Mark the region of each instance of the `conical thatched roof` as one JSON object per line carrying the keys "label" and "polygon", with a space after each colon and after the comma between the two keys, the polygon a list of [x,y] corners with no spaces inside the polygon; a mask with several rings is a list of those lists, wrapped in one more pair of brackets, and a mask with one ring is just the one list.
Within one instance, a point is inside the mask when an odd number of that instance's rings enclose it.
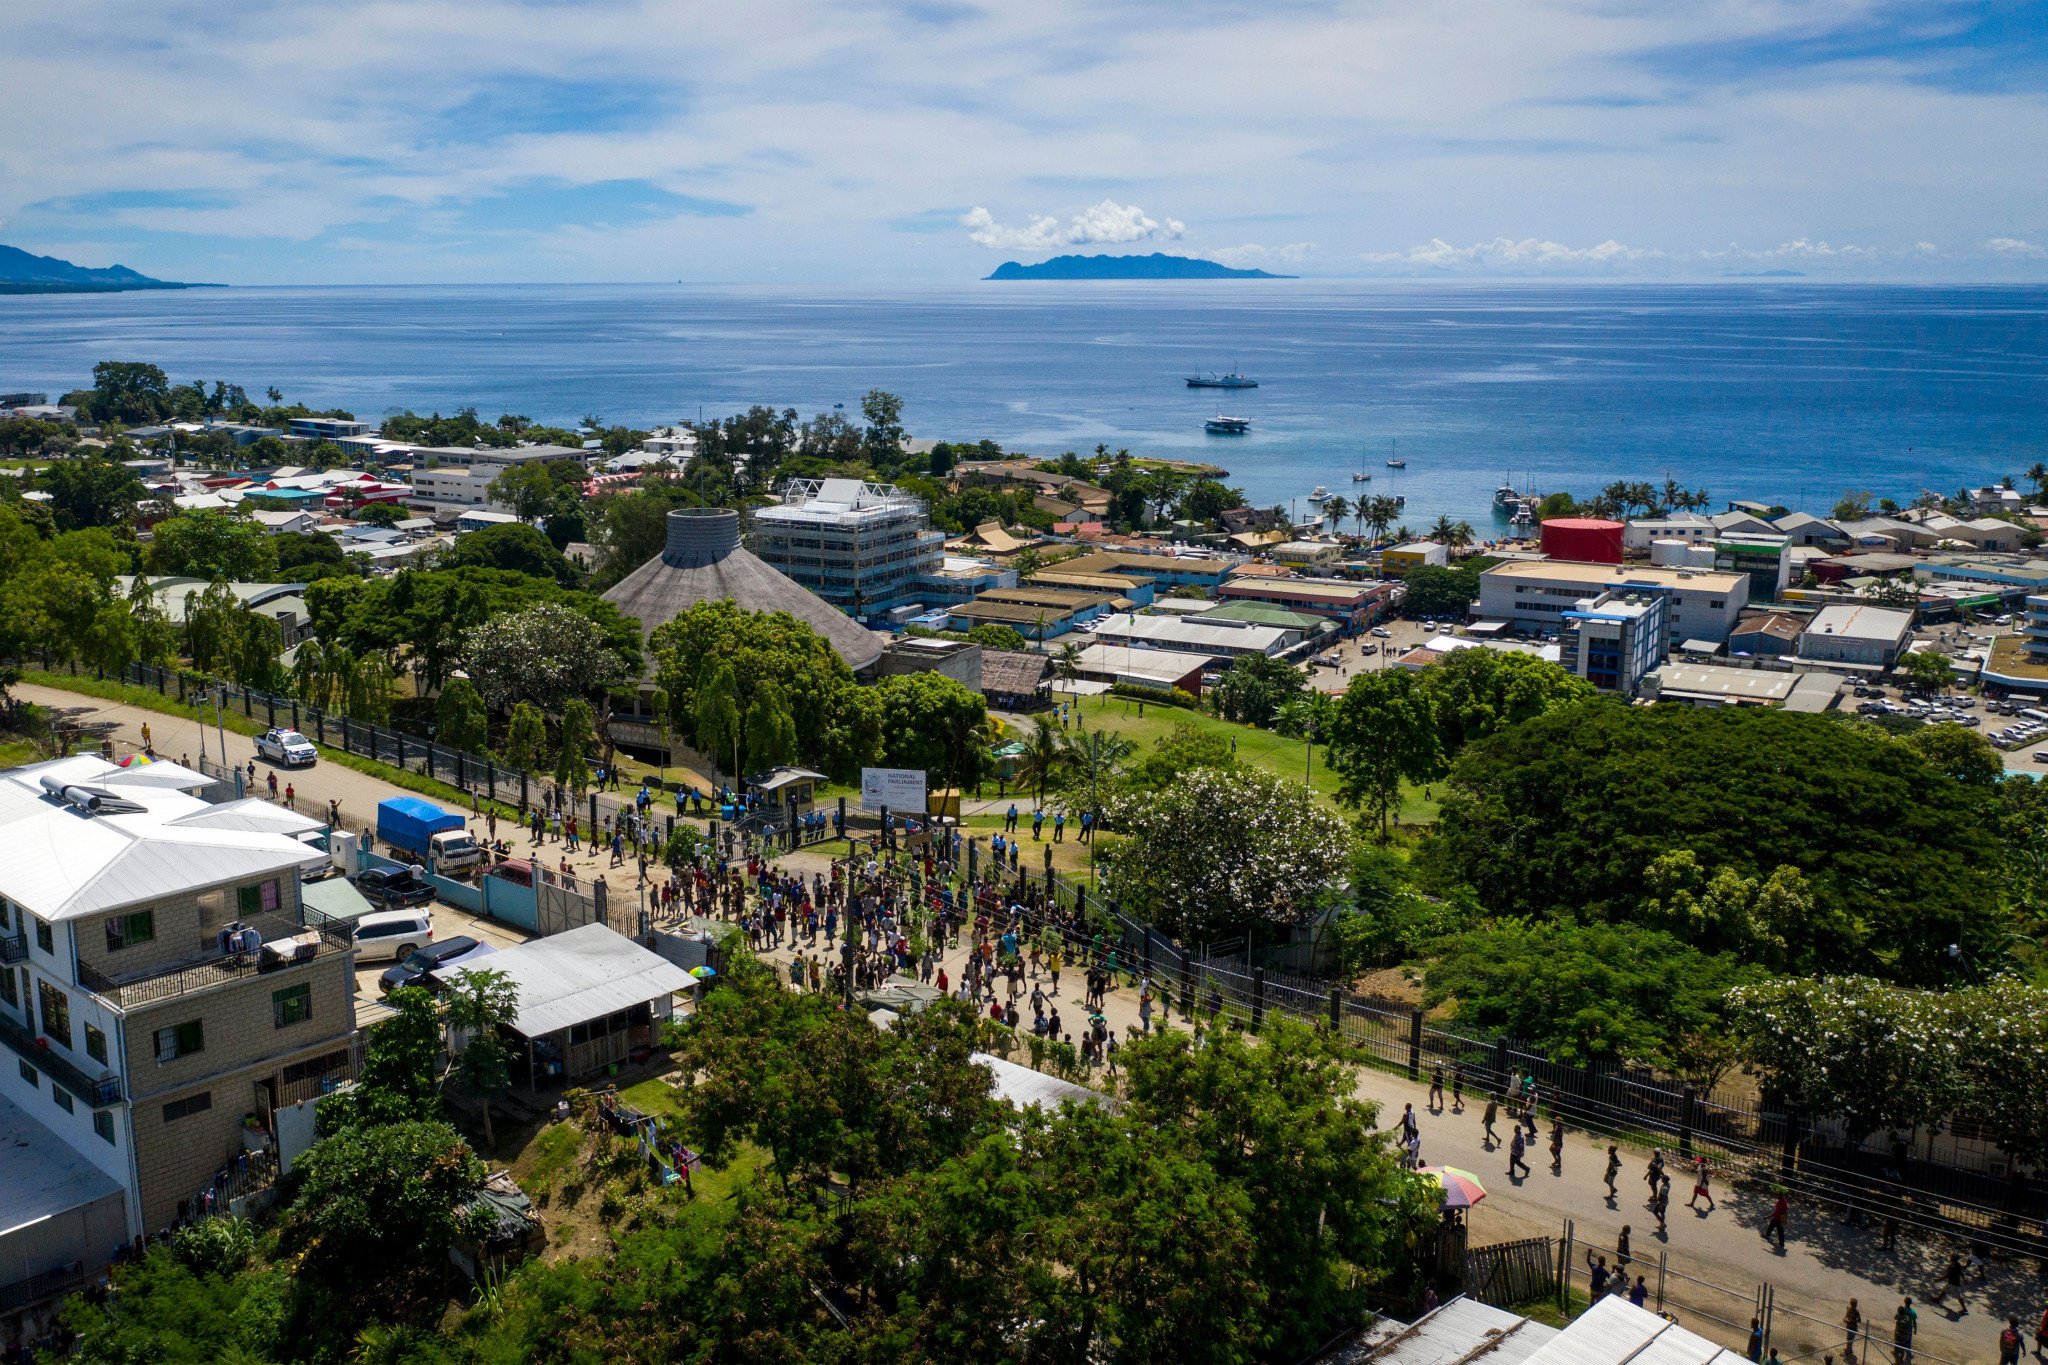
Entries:
{"label": "conical thatched roof", "polygon": [[738,513],[727,509],[675,509],[667,513],[668,543],[662,555],[646,563],[602,595],[626,615],[638,618],[646,635],[701,601],[729,599],[748,611],[784,611],[814,628],[855,671],[870,665],[882,654],[882,639],[739,545]]}

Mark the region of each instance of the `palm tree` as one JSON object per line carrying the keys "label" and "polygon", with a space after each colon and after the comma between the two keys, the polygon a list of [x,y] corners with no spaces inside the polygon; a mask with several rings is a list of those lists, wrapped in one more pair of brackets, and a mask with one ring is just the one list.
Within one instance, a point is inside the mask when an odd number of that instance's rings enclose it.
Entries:
{"label": "palm tree", "polygon": [[1353,507],[1352,511],[1355,522],[1362,532],[1372,515],[1368,506],[1369,499],[1361,498]]}
{"label": "palm tree", "polygon": [[1081,647],[1076,643],[1071,641],[1062,645],[1054,654],[1051,661],[1054,673],[1060,682],[1071,684],[1078,677],[1082,653]]}
{"label": "palm tree", "polygon": [[1348,499],[1340,495],[1327,498],[1322,511],[1333,529],[1341,526],[1341,522],[1351,513],[1352,508]]}
{"label": "palm tree", "polygon": [[1414,539],[1414,533],[1410,527],[1404,523],[1395,528],[1393,532],[1393,538],[1397,544],[1404,543]]}
{"label": "palm tree", "polygon": [[2048,498],[2048,465],[2038,461],[2025,470],[2025,476],[2034,486],[2038,497]]}
{"label": "palm tree", "polygon": [[1449,544],[1454,547],[1461,547],[1471,544],[1476,537],[1474,530],[1468,522],[1461,520],[1450,527]]}
{"label": "palm tree", "polygon": [[1432,524],[1428,532],[1429,538],[1447,544],[1453,543],[1455,532],[1453,524],[1446,515],[1440,515],[1438,519]]}
{"label": "palm tree", "polygon": [[1017,775],[1023,782],[1036,788],[1038,803],[1042,808],[1047,785],[1055,780],[1068,761],[1067,748],[1061,743],[1061,734],[1045,721],[1040,720],[1033,735],[1023,742],[1023,750],[1017,757]]}
{"label": "palm tree", "polygon": [[1367,519],[1372,526],[1375,542],[1385,538],[1388,529],[1395,521],[1399,513],[1399,506],[1391,495],[1375,495],[1368,500],[1370,505]]}

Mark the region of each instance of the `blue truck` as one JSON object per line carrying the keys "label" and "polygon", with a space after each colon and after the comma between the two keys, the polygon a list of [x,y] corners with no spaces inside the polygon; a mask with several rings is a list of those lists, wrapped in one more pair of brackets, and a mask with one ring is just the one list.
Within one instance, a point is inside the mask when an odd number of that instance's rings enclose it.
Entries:
{"label": "blue truck", "polygon": [[445,876],[460,876],[484,864],[485,854],[468,831],[466,820],[461,815],[444,811],[432,803],[416,797],[398,797],[381,801],[377,808],[377,837],[397,855],[425,865],[429,871]]}

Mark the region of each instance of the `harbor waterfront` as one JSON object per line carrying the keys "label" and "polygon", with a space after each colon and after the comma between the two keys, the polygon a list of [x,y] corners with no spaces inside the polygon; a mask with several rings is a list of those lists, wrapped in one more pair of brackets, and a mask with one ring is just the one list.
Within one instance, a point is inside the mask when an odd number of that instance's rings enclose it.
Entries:
{"label": "harbor waterfront", "polygon": [[[391,411],[478,409],[568,423],[591,411],[641,428],[766,403],[811,416],[879,387],[906,397],[905,424],[917,437],[995,441],[1040,456],[1095,448],[1222,463],[1253,503],[1271,506],[1374,470],[1376,491],[1405,495],[1409,520],[1466,519],[1483,530],[1499,521],[1490,493],[1507,471],[1516,487],[1591,493],[1614,479],[1649,480],[1824,512],[1851,487],[1904,502],[1925,488],[1946,492],[2047,460],[2048,288],[2007,286],[1915,288],[1744,281],[1707,285],[1371,284],[1307,280],[902,288],[648,285],[236,289],[0,298],[0,372],[7,388],[64,390],[110,355],[159,363],[178,379],[233,375],[374,420]],[[1215,400],[1185,381],[1228,363],[1260,386],[1232,392],[1230,414],[1251,424],[1241,436],[1207,435]]]}

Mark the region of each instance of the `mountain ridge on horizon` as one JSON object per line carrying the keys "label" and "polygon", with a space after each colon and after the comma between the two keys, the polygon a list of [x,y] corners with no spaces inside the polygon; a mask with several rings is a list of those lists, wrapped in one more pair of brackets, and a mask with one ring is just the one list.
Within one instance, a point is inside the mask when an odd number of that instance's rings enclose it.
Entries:
{"label": "mountain ridge on horizon", "polygon": [[116,292],[129,290],[222,287],[217,285],[199,285],[154,279],[123,265],[100,268],[81,267],[59,258],[35,255],[22,249],[0,244],[0,293]]}
{"label": "mountain ridge on horizon", "polygon": [[1138,280],[1249,278],[1272,279],[1296,278],[1254,269],[1233,268],[1203,258],[1175,256],[1157,252],[1147,255],[1060,255],[1029,267],[1013,260],[1002,264],[984,280]]}

